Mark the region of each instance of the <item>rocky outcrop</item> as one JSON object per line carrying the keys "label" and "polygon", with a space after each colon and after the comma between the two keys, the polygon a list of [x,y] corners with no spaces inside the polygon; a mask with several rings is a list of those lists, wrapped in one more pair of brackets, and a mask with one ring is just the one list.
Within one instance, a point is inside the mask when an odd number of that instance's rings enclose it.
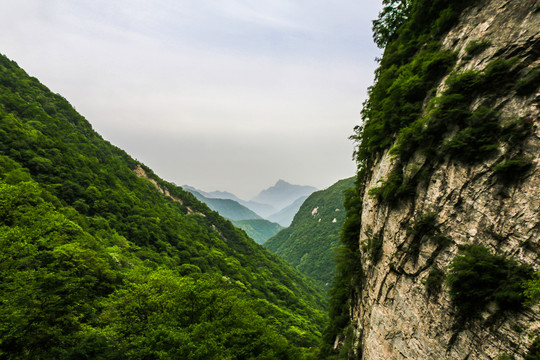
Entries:
{"label": "rocky outcrop", "polygon": [[[448,156],[434,168],[428,180],[418,186],[414,198],[394,206],[381,203],[367,193],[387,178],[396,160],[386,151],[369,170],[363,196],[362,226],[358,246],[375,237],[382,239],[380,255],[375,259],[364,251],[363,260],[364,280],[358,301],[353,302],[351,309],[357,353],[363,359],[375,360],[404,359],[496,359],[503,354],[512,355],[517,359],[522,359],[532,341],[531,335],[540,333],[540,307],[536,305],[518,313],[499,313],[494,303],[488,305],[481,318],[463,327],[456,327],[456,315],[449,296],[447,285],[443,283],[441,293],[429,295],[424,282],[433,268],[445,270],[456,255],[460,245],[481,244],[494,252],[507,255],[538,270],[540,262],[540,127],[538,104],[540,96],[536,91],[526,96],[516,96],[515,91],[509,91],[498,98],[495,105],[503,123],[518,118],[525,118],[532,123],[532,129],[520,145],[520,153],[531,160],[531,165],[522,178],[512,182],[499,182],[494,172],[494,166],[517,150],[509,145],[502,145],[495,154],[479,164],[465,166]],[[455,71],[482,70],[492,59],[516,57],[529,69],[539,66],[540,40],[540,11],[536,0],[494,0],[479,2],[463,12],[458,23],[442,38],[443,47],[459,53]],[[428,241],[413,244],[414,236],[406,230],[423,214],[434,214],[437,230],[450,241],[444,244]],[[490,40],[490,46],[473,57],[464,50],[472,40]],[[410,169],[426,160],[418,153],[404,165]],[[445,88],[443,78],[437,91],[442,92]],[[411,246],[416,246],[415,256],[411,256]]]}

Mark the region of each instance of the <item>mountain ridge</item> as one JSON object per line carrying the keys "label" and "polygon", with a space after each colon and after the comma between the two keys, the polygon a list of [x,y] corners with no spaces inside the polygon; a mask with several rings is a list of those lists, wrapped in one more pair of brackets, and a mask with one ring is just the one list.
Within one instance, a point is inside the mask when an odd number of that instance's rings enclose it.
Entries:
{"label": "mountain ridge", "polygon": [[324,299],[320,290],[288,265],[264,249],[188,192],[160,178],[149,168],[102,138],[70,104],[2,55],[0,61],[0,240],[3,250],[0,256],[0,323],[0,357],[55,359],[91,358],[197,358],[212,359],[250,355],[256,358],[298,358],[317,342],[324,317]]}
{"label": "mountain ridge", "polygon": [[241,199],[233,193],[225,191],[215,191],[207,192],[188,185],[184,185],[181,187],[191,190],[195,191],[209,199],[227,199],[232,200],[237,202],[243,206],[249,209],[261,217],[266,218],[277,211],[270,205],[256,202],[250,200],[248,201]]}
{"label": "mountain ridge", "polygon": [[262,191],[251,200],[253,201],[260,202],[272,205],[279,211],[288,206],[301,197],[310,195],[313,192],[317,190],[315,187],[304,185],[294,185],[280,179],[276,183],[276,184]]}

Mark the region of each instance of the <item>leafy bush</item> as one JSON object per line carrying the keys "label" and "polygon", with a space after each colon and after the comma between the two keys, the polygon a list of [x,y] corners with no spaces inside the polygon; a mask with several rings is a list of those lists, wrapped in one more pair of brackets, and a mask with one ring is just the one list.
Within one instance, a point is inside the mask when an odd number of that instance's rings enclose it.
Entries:
{"label": "leafy bush", "polygon": [[517,262],[502,255],[495,255],[489,252],[485,247],[478,245],[472,245],[463,248],[460,255],[454,258],[450,264],[447,279],[452,300],[458,311],[459,318],[464,321],[478,317],[489,302],[495,302],[501,310],[519,310],[524,300],[524,282],[532,277],[532,270],[529,266],[516,264]]}
{"label": "leafy bush", "polygon": [[487,39],[479,41],[478,40],[474,40],[468,43],[465,49],[469,56],[473,56],[477,55],[481,53],[486,49],[491,46],[491,41]]}
{"label": "leafy bush", "polygon": [[411,2],[407,0],[383,0],[383,9],[379,14],[378,19],[373,21],[373,38],[376,45],[380,48],[384,48],[390,40],[392,40],[396,35],[397,30],[407,18],[409,14]]}
{"label": "leafy bush", "polygon": [[499,124],[497,112],[487,107],[478,107],[466,120],[467,126],[459,131],[450,139],[444,144],[443,149],[457,158],[467,163],[476,162],[481,160],[499,147],[499,140],[501,129]]}
{"label": "leafy bush", "polygon": [[524,293],[528,304],[534,304],[539,302],[540,300],[540,271],[536,271],[533,277],[533,278],[526,282],[525,285],[526,288]]}
{"label": "leafy bush", "polygon": [[413,184],[405,182],[404,181],[401,167],[396,167],[396,169],[390,173],[387,179],[382,181],[380,186],[372,188],[368,191],[368,195],[384,203],[395,204],[401,199],[406,198],[414,193]]}
{"label": "leafy bush", "polygon": [[340,354],[333,347],[336,337],[346,329],[350,323],[349,308],[349,300],[353,295],[362,285],[363,274],[361,256],[358,245],[358,239],[360,235],[362,204],[361,198],[362,190],[362,185],[359,180],[365,175],[365,170],[361,169],[355,181],[355,187],[349,189],[344,192],[345,198],[344,205],[346,212],[346,218],[340,236],[341,247],[336,248],[336,274],[329,295],[329,322],[323,333],[319,354],[319,358],[331,358]]}

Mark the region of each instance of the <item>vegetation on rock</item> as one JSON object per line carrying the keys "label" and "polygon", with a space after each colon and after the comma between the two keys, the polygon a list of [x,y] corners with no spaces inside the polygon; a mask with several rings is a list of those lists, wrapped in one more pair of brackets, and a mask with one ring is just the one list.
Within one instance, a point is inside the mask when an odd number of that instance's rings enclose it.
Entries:
{"label": "vegetation on rock", "polygon": [[524,290],[524,282],[532,278],[532,270],[530,266],[520,265],[514,260],[502,255],[495,255],[481,245],[471,245],[461,249],[461,254],[453,259],[450,265],[448,275],[446,280],[450,288],[450,295],[459,312],[459,319],[463,321],[477,318],[490,302],[496,303],[500,310],[520,310],[525,299]]}
{"label": "vegetation on rock", "polygon": [[[428,186],[431,175],[444,161],[466,167],[476,166],[504,150],[505,154],[491,165],[495,179],[507,184],[516,182],[524,176],[530,167],[530,159],[524,155],[523,140],[531,134],[531,118],[502,118],[498,99],[503,95],[530,96],[538,87],[538,72],[527,59],[496,58],[479,70],[463,70],[463,62],[481,54],[492,45],[490,39],[468,42],[462,59],[458,58],[461,51],[441,47],[441,38],[456,22],[461,12],[474,2],[469,1],[385,0],[383,9],[373,26],[375,42],[385,50],[375,74],[375,83],[369,90],[369,97],[362,110],[363,123],[355,128],[355,133],[351,138],[357,145],[354,155],[358,166],[356,186],[347,197],[347,215],[341,240],[343,245],[330,301],[331,321],[323,336],[322,354],[328,358],[361,357],[362,349],[354,349],[346,339],[346,333],[351,329],[350,314],[362,297],[362,260],[370,256],[373,261],[364,266],[376,265],[380,249],[385,239],[376,234],[368,239],[360,239],[363,199],[365,193],[378,201],[380,208],[373,211],[389,214],[386,210],[400,209],[400,205],[412,203],[420,186]],[[522,281],[531,277],[531,269],[501,255],[491,255],[473,247],[470,254],[466,250],[453,264],[448,283],[455,287],[451,295],[455,304],[471,317],[482,309],[475,307],[474,302],[485,303],[493,300],[502,309],[519,309],[527,294],[532,294],[535,290],[524,290]],[[452,244],[451,239],[437,229],[436,218],[428,213],[410,223],[403,261],[416,261],[421,246],[428,241],[436,244],[436,249],[427,261],[427,270],[441,250]],[[478,296],[474,301],[466,295],[468,289],[458,290],[456,278],[466,275],[460,270],[463,264],[480,267],[490,262],[496,263],[498,270],[484,269],[488,278],[476,283]],[[434,266],[424,280],[428,296],[440,293],[445,277],[444,270]],[[373,179],[374,171],[387,173],[374,188],[366,189],[366,185]],[[390,162],[389,170],[374,167],[388,153]],[[389,267],[397,272],[402,265],[391,263]],[[494,277],[502,277],[502,281],[490,283]]]}

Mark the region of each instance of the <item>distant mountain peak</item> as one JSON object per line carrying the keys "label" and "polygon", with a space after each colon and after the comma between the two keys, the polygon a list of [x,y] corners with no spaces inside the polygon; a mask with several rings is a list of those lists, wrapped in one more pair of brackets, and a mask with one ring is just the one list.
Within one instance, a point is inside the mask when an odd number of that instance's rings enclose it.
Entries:
{"label": "distant mountain peak", "polygon": [[307,196],[317,190],[315,187],[302,185],[297,185],[291,184],[284,180],[281,179],[276,182],[276,184],[260,192],[252,201],[254,201],[271,205],[277,209],[278,211],[288,206],[300,197]]}

